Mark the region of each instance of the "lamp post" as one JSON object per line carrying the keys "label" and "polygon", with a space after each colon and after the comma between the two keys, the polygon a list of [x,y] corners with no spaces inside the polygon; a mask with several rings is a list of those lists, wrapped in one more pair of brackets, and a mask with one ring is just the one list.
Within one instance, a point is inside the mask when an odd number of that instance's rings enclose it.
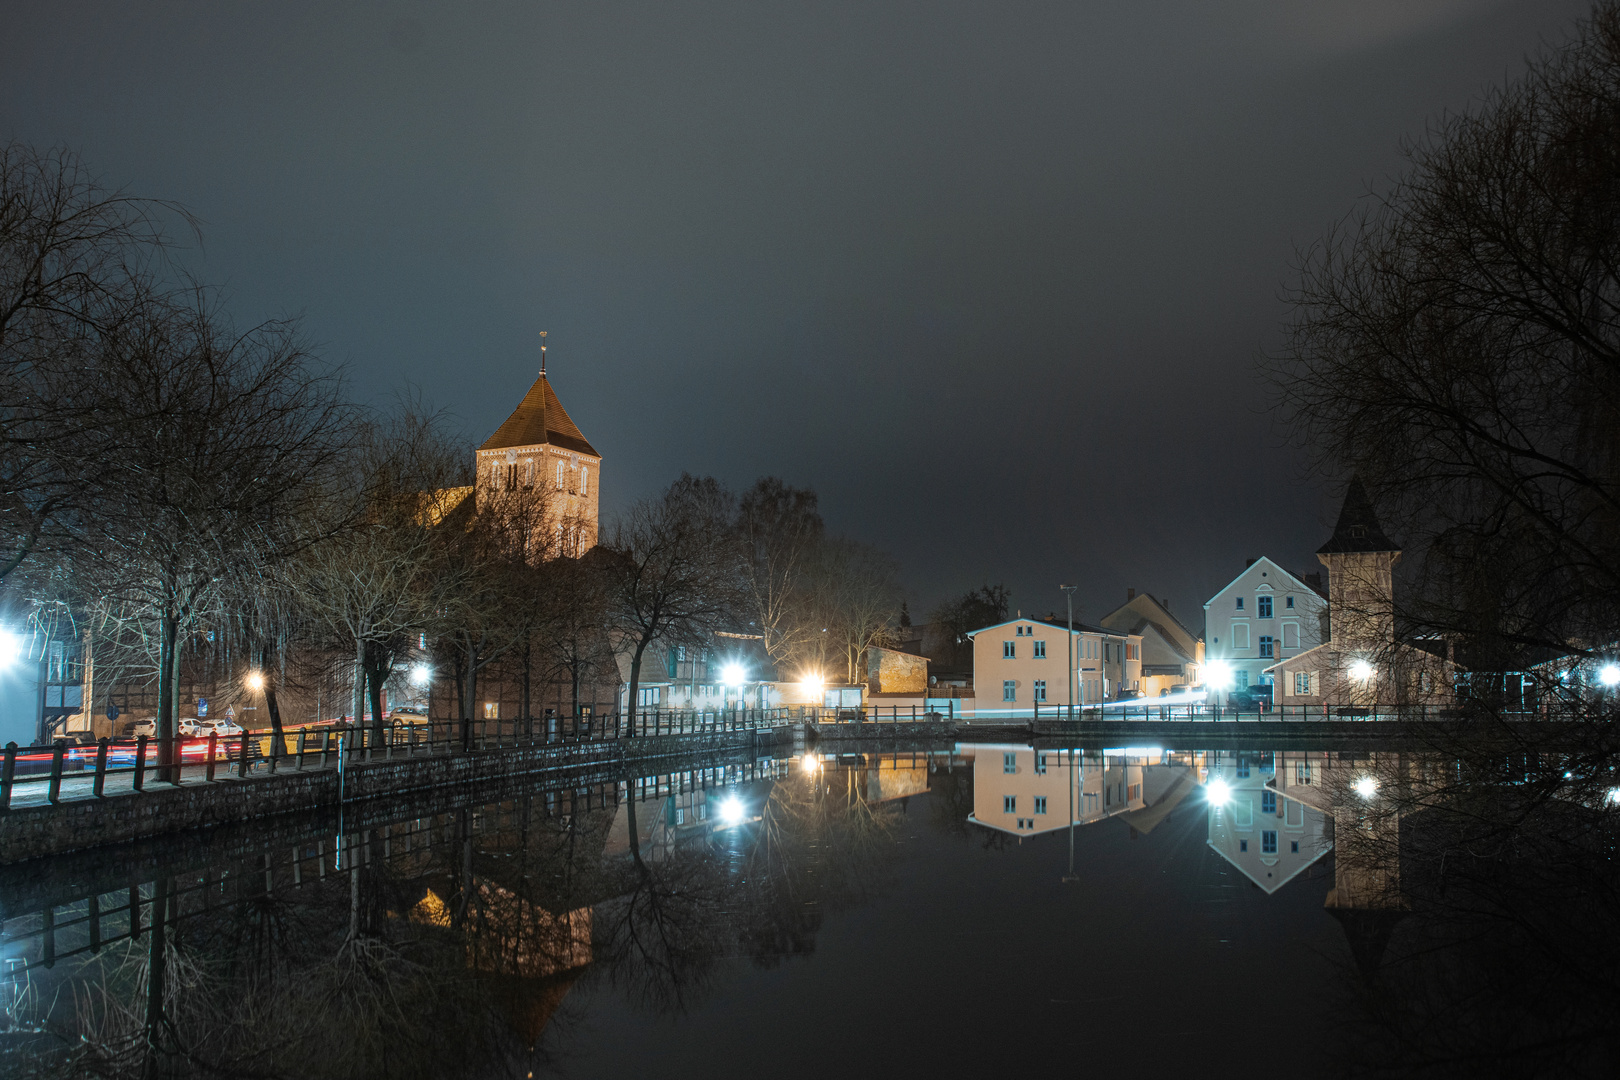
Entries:
{"label": "lamp post", "polygon": [[1075,697],[1075,682],[1073,626],[1073,607],[1072,600],[1076,586],[1060,584],[1059,588],[1066,594],[1068,617],[1068,632],[1067,636],[1068,646],[1068,672],[1067,699],[1068,717],[1072,722]]}

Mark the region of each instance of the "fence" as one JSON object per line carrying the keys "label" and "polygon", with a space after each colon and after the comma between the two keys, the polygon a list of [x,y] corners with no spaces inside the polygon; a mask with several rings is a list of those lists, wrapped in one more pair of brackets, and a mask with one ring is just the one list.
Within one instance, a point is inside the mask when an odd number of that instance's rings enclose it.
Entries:
{"label": "fence", "polygon": [[[598,716],[426,721],[372,725],[317,724],[285,729],[279,738],[265,729],[235,735],[179,736],[174,738],[176,784],[187,778],[209,783],[232,775],[245,780],[252,772],[333,768],[344,762],[388,760],[403,756],[492,751],[555,744],[610,741],[635,736],[708,735],[757,730],[803,721],[806,710],[781,709],[675,710],[647,710],[628,717],[616,713]],[[5,745],[0,772],[0,813],[8,809],[18,788],[34,791],[43,784],[47,803],[59,803],[66,783],[75,795],[83,795],[87,778],[90,797],[105,798],[109,778],[120,784],[126,776],[133,792],[142,792],[149,780],[162,777],[163,740],[142,735],[132,739],[100,739],[95,745],[73,745],[61,740],[47,746]]]}

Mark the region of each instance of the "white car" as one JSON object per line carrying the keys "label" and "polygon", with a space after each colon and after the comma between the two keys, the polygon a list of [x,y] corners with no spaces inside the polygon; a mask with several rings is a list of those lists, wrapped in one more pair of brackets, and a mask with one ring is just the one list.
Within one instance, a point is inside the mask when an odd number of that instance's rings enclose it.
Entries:
{"label": "white car", "polygon": [[210,733],[216,733],[221,737],[232,737],[242,734],[243,729],[231,719],[225,717],[221,717],[202,722],[198,733],[205,737]]}
{"label": "white car", "polygon": [[182,736],[193,737],[207,734],[204,725],[208,722],[192,717],[180,718],[177,724],[178,733]]}
{"label": "white car", "polygon": [[143,736],[154,737],[156,733],[156,718],[148,717],[127,722],[124,726],[123,731],[125,737],[134,737]]}

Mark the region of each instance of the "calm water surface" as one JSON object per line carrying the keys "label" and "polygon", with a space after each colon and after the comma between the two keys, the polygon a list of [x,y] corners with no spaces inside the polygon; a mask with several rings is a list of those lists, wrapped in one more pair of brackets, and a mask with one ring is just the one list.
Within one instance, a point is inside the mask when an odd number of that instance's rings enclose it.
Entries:
{"label": "calm water surface", "polygon": [[654,776],[574,779],[566,789],[536,787],[494,802],[447,803],[358,820],[283,824],[221,841],[0,871],[0,958],[6,963],[4,1069],[13,1075],[754,1077],[1022,1075],[1037,1070],[1246,1076],[1263,1061],[1315,1076],[1390,1063],[1411,1048],[1367,1037],[1386,979],[1411,902],[1403,896],[1399,815],[1378,817],[1372,783],[1424,785],[1428,766],[1410,755],[1264,751],[1070,750],[960,744],[925,751],[693,761]]}

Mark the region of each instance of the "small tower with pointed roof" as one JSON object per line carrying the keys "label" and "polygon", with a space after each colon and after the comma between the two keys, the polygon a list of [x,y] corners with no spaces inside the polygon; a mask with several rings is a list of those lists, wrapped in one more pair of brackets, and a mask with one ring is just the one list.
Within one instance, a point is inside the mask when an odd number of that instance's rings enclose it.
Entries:
{"label": "small tower with pointed roof", "polygon": [[1393,593],[1393,569],[1402,552],[1384,533],[1365,488],[1358,476],[1351,477],[1333,536],[1317,551],[1317,558],[1328,568],[1330,638],[1339,648],[1386,645],[1394,642]]}
{"label": "small tower with pointed roof", "polygon": [[478,509],[483,510],[493,496],[512,491],[544,491],[549,487],[551,527],[556,532],[559,552],[577,557],[597,542],[601,457],[563,408],[546,374],[543,347],[540,374],[515,410],[476,451]]}

